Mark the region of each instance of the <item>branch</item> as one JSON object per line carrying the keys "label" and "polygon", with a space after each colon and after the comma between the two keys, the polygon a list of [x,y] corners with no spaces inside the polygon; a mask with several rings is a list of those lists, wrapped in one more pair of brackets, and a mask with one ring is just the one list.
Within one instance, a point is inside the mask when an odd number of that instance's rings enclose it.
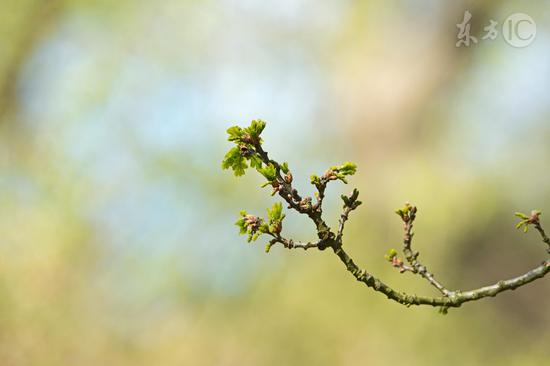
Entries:
{"label": "branch", "polygon": [[[420,296],[397,291],[380,280],[366,270],[359,268],[343,248],[343,237],[346,223],[351,212],[362,204],[358,199],[359,192],[356,188],[349,196],[341,195],[344,204],[337,229],[334,233],[324,220],[322,207],[328,182],[339,180],[347,184],[347,176],[355,175],[356,165],[348,162],[328,169],[322,176],[311,175],[311,183],[317,188],[315,204],[310,197],[303,197],[293,186],[293,177],[287,163],[279,163],[271,159],[262,146],[261,134],[265,126],[265,122],[255,119],[248,128],[241,128],[237,126],[228,129],[229,140],[237,145],[227,153],[222,163],[222,169],[232,169],[236,176],[244,175],[247,168],[254,168],[268,180],[263,186],[272,186],[272,195],[277,194],[288,204],[288,208],[305,215],[314,223],[319,240],[306,243],[283,237],[281,233],[285,216],[282,212],[282,205],[278,203],[268,210],[268,220],[241,211],[241,218],[237,221],[241,234],[248,234],[248,241],[254,241],[264,234],[272,237],[266,247],[266,253],[277,243],[288,249],[300,248],[306,250],[312,248],[323,250],[330,248],[356,279],[375,291],[383,294],[388,298],[406,306],[417,305],[427,305],[440,307],[440,312],[446,313],[448,308],[460,306],[464,303],[494,296],[502,292],[515,289],[545,276],[550,270],[550,260],[545,260],[538,266],[522,275],[506,280],[499,281],[495,284],[468,291],[449,290],[418,260],[419,252],[412,250],[413,228],[417,208],[407,203],[405,207],[396,211],[404,222],[403,253],[408,265],[397,257],[397,253],[393,248],[385,257],[402,272],[409,272],[419,275],[439,291],[443,295],[439,297]],[[541,211],[532,211],[530,216],[520,213],[515,213],[521,220],[517,226],[527,232],[532,225],[540,234],[550,253],[550,239],[546,234],[540,222]]]}
{"label": "branch", "polygon": [[508,280],[500,281],[492,285],[464,292],[458,291],[449,296],[435,297],[426,297],[408,294],[396,291],[368,272],[359,268],[342,248],[338,248],[333,251],[346,266],[347,270],[359,281],[364,283],[369,287],[384,294],[390,299],[405,305],[422,305],[441,306],[446,308],[453,307],[459,307],[464,303],[496,295],[501,292],[518,288],[546,275],[550,270],[550,260],[545,260],[538,266],[524,274]]}
{"label": "branch", "polygon": [[542,238],[543,242],[547,244],[548,248],[547,251],[550,255],[550,239],[546,234],[541,225],[539,221],[538,221],[534,223],[534,225],[535,229],[539,232]]}
{"label": "branch", "polygon": [[266,248],[266,252],[269,252],[272,246],[278,243],[282,244],[284,248],[291,249],[300,248],[306,250],[312,248],[318,248],[322,241],[321,240],[314,242],[308,242],[304,243],[304,242],[295,241],[292,239],[287,239],[279,235],[277,235],[267,244]]}
{"label": "branch", "polygon": [[336,241],[341,244],[342,243],[343,233],[345,226],[346,221],[349,219],[349,214],[359,206],[363,203],[357,200],[359,193],[360,192],[355,188],[351,195],[347,196],[343,195],[341,197],[344,202],[343,211],[340,217],[339,226],[336,237]]}
{"label": "branch", "polygon": [[401,272],[409,271],[413,273],[418,274],[425,279],[445,296],[449,296],[453,295],[453,292],[449,290],[438,281],[435,278],[433,274],[428,271],[427,267],[420,263],[418,259],[419,252],[413,252],[412,247],[412,239],[414,235],[412,231],[415,218],[416,220],[417,207],[412,206],[408,203],[406,203],[404,208],[397,210],[396,213],[400,216],[404,223],[403,253],[410,266],[406,266],[393,252],[388,256],[394,266],[400,269]]}

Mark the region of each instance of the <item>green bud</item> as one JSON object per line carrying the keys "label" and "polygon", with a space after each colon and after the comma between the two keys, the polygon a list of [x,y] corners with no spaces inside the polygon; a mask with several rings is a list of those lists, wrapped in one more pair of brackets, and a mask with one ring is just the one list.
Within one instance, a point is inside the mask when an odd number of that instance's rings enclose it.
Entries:
{"label": "green bud", "polygon": [[318,176],[314,174],[312,176],[311,174],[310,180],[311,184],[317,186],[321,184],[321,180],[320,180],[319,176]]}
{"label": "green bud", "polygon": [[273,164],[269,164],[269,165],[257,169],[260,174],[261,174],[270,182],[274,180],[275,180],[276,176],[277,175],[275,166]]}
{"label": "green bud", "polygon": [[397,256],[398,253],[397,252],[395,249],[390,249],[384,257],[387,261],[392,262],[393,258]]}
{"label": "green bud", "polygon": [[517,212],[516,211],[515,216],[521,219],[525,220],[529,219],[529,217],[523,213],[519,212]]}
{"label": "green bud", "polygon": [[284,174],[287,174],[289,171],[288,163],[287,162],[283,162],[280,166],[281,170]]}

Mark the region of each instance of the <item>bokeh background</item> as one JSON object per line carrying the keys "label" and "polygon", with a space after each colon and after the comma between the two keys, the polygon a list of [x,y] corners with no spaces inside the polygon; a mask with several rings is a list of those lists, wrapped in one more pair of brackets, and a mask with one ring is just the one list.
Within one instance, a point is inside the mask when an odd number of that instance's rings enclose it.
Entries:
{"label": "bokeh background", "polygon": [[[327,220],[333,225],[338,218],[339,194],[358,186],[365,204],[349,221],[345,245],[358,263],[399,289],[435,296],[432,287],[408,274],[401,275],[382,258],[387,249],[400,246],[401,225],[393,210],[408,200],[419,206],[415,245],[424,261],[449,288],[469,289],[521,274],[545,258],[545,249],[535,233],[516,232],[513,212],[540,208],[550,216],[550,14],[547,1],[463,2],[416,1],[208,0],[115,1],[101,0],[1,0],[0,19],[0,365],[544,365],[550,358],[550,283],[544,279],[494,298],[471,303],[442,317],[434,308],[405,308],[355,282],[335,257],[327,252],[286,251],[278,247],[265,255],[262,241],[248,246],[233,225],[240,209],[261,214],[277,200],[258,187],[263,179],[253,174],[237,179],[219,166],[228,147],[225,128],[257,118],[267,119],[266,148],[279,160],[289,162],[300,190],[312,194],[308,176],[350,159],[360,166],[349,186],[331,185],[327,200]],[[528,48],[513,48],[499,35],[495,41],[480,40],[490,19],[501,23],[513,12],[529,13],[537,23],[537,38]],[[313,228],[305,218],[289,213],[284,232],[299,239],[313,239]],[[456,49],[457,27],[466,9],[472,13],[471,32],[479,44]]]}

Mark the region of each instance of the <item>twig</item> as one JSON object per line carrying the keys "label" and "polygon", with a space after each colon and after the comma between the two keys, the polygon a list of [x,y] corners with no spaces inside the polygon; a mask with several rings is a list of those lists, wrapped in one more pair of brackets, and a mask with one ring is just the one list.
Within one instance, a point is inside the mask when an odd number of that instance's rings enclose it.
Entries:
{"label": "twig", "polygon": [[277,234],[268,244],[266,251],[270,250],[272,246],[278,243],[282,244],[285,248],[289,249],[293,249],[298,248],[306,250],[312,248],[317,248],[321,242],[321,240],[314,242],[303,242],[295,241],[291,239],[287,239]]}
{"label": "twig", "polygon": [[[428,271],[427,267],[418,260],[419,252],[413,252],[412,247],[412,239],[414,235],[413,231],[414,220],[416,219],[417,207],[406,203],[405,207],[397,212],[401,217],[404,223],[403,253],[411,268],[408,270],[423,277],[425,279],[445,296],[452,296],[454,292],[447,289],[443,284],[436,280],[433,274]],[[405,269],[402,265],[401,267]]]}
{"label": "twig", "polygon": [[534,224],[535,229],[539,232],[542,238],[543,242],[547,244],[548,248],[547,251],[550,255],[550,239],[546,234],[541,225],[539,221],[537,220]]}

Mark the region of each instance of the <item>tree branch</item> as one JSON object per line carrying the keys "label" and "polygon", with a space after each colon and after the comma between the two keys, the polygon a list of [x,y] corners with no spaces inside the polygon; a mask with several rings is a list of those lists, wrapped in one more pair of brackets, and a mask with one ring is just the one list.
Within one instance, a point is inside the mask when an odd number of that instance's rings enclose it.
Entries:
{"label": "tree branch", "polygon": [[[545,276],[550,270],[550,260],[545,260],[538,266],[522,275],[506,280],[499,281],[495,284],[468,291],[449,290],[418,260],[419,252],[412,250],[413,228],[417,207],[407,204],[396,212],[404,222],[403,253],[408,265],[398,258],[395,250],[391,249],[386,258],[402,272],[410,272],[419,275],[439,291],[444,296],[436,297],[420,296],[397,291],[380,280],[366,270],[359,268],[343,248],[343,237],[346,223],[351,212],[362,204],[358,199],[359,192],[356,188],[349,196],[342,194],[343,210],[340,216],[337,231],[333,232],[324,220],[322,207],[327,185],[330,181],[339,180],[347,184],[347,177],[356,173],[356,165],[348,162],[330,168],[320,177],[312,174],[311,182],[316,188],[316,202],[312,203],[312,197],[302,197],[292,185],[293,179],[287,163],[279,163],[269,158],[268,153],[263,149],[260,135],[265,127],[265,121],[254,120],[249,128],[241,128],[236,126],[228,129],[229,140],[238,145],[227,153],[222,164],[223,169],[233,169],[236,175],[243,175],[248,167],[248,163],[268,180],[263,186],[270,185],[273,189],[272,194],[278,194],[288,204],[288,208],[308,216],[315,225],[318,241],[305,243],[286,238],[281,235],[283,218],[281,203],[276,204],[268,212],[268,220],[264,220],[256,216],[241,212],[241,218],[237,221],[241,234],[248,234],[248,241],[255,241],[262,233],[272,237],[266,247],[267,252],[278,242],[288,249],[300,248],[306,250],[312,248],[323,250],[330,247],[346,268],[356,279],[375,291],[383,294],[388,298],[404,305],[427,305],[439,307],[442,313],[446,313],[448,308],[459,307],[464,303],[494,296],[502,292],[515,289]],[[521,220],[517,226],[527,232],[530,225],[540,233],[543,242],[547,244],[550,254],[550,240],[543,229],[540,220],[541,211],[532,211],[530,216],[520,213],[515,213]]]}
{"label": "tree branch", "polygon": [[449,296],[435,297],[426,297],[408,294],[396,291],[368,272],[359,268],[353,261],[349,255],[340,247],[334,250],[335,253],[345,265],[348,271],[359,281],[365,283],[368,287],[384,294],[390,299],[405,305],[426,305],[448,307],[459,307],[464,303],[496,295],[501,292],[518,288],[546,275],[550,270],[550,260],[545,260],[538,266],[524,274],[508,280],[500,281],[492,285],[464,292],[458,291]]}

